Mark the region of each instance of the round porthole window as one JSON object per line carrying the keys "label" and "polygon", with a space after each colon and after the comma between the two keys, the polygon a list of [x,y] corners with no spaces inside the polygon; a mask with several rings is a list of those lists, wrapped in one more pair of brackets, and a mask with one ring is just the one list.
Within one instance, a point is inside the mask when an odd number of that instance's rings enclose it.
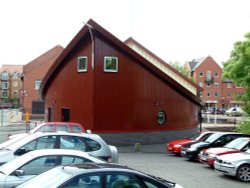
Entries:
{"label": "round porthole window", "polygon": [[163,125],[166,121],[166,115],[164,111],[160,111],[159,113],[158,111],[157,118],[157,122],[161,125]]}

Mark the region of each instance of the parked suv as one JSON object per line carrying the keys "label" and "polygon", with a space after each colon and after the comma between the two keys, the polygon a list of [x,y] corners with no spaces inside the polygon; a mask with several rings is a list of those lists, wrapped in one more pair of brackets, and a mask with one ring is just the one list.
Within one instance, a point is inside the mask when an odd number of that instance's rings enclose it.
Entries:
{"label": "parked suv", "polygon": [[243,133],[225,132],[216,132],[211,135],[205,140],[204,141],[191,144],[187,144],[182,147],[182,155],[190,160],[197,160],[198,154],[201,150],[208,148],[215,147],[219,147],[223,146],[228,143],[237,138],[242,137],[249,137],[250,135],[242,134]]}
{"label": "parked suv", "polygon": [[118,152],[116,147],[108,145],[99,135],[82,133],[82,134],[62,132],[46,133],[42,133],[38,132],[27,136],[5,147],[0,149],[0,164],[6,163],[8,161],[30,151],[44,149],[67,149],[78,150],[86,152],[103,159],[107,161],[117,163],[118,161]]}

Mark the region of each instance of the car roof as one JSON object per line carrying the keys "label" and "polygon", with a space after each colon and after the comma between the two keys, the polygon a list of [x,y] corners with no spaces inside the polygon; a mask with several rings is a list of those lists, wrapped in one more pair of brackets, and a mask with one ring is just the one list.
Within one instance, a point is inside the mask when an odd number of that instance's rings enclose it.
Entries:
{"label": "car roof", "polygon": [[77,150],[65,149],[43,149],[41,150],[37,150],[31,151],[13,160],[8,163],[4,164],[5,165],[0,166],[0,170],[7,174],[11,173],[14,170],[20,165],[22,165],[33,159],[40,157],[46,156],[57,155],[57,156],[64,155],[72,156],[83,157],[90,160],[100,163],[105,163],[103,160],[93,156],[92,155],[82,151]]}
{"label": "car roof", "polygon": [[6,148],[13,149],[17,146],[19,147],[20,145],[25,144],[37,138],[44,136],[74,136],[88,138],[96,140],[96,139],[102,142],[105,142],[99,135],[86,133],[78,133],[60,132],[36,132],[32,134],[30,134],[15,142],[7,146]]}

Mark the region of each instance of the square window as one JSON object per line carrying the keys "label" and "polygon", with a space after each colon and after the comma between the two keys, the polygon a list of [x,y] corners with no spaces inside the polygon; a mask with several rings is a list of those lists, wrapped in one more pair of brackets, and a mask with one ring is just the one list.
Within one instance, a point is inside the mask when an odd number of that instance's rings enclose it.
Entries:
{"label": "square window", "polygon": [[87,57],[85,56],[81,56],[83,57],[78,57],[77,66],[78,73],[79,72],[86,72],[87,70]]}
{"label": "square window", "polygon": [[104,57],[104,71],[107,72],[118,72],[118,58],[116,57]]}

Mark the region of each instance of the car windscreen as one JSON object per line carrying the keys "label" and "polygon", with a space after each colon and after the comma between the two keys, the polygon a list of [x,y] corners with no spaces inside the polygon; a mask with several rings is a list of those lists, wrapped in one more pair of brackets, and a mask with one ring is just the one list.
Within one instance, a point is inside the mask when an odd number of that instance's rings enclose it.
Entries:
{"label": "car windscreen", "polygon": [[239,138],[237,139],[236,139],[232,141],[225,145],[226,148],[234,149],[241,150],[245,145],[246,147],[246,143],[247,145],[249,141],[245,139]]}
{"label": "car windscreen", "polygon": [[205,140],[203,141],[205,142],[212,143],[222,136],[223,135],[215,133],[211,135]]}

